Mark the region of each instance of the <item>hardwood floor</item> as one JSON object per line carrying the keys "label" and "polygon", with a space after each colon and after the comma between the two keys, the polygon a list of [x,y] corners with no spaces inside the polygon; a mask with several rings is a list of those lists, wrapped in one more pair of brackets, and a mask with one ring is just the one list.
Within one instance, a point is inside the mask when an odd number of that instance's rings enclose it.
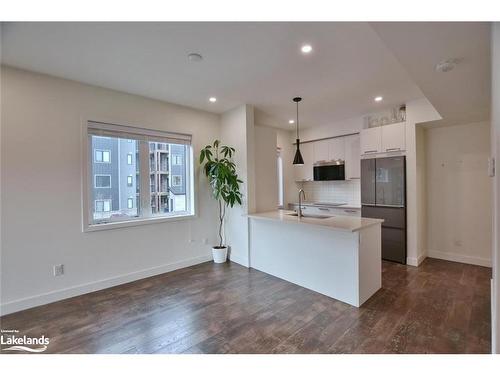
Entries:
{"label": "hardwood floor", "polygon": [[19,329],[20,335],[37,336],[43,334],[51,340],[46,353],[490,353],[490,285],[491,269],[433,259],[426,259],[419,269],[383,261],[383,288],[359,309],[255,270],[250,270],[233,263],[220,265],[207,263],[1,317],[1,329]]}

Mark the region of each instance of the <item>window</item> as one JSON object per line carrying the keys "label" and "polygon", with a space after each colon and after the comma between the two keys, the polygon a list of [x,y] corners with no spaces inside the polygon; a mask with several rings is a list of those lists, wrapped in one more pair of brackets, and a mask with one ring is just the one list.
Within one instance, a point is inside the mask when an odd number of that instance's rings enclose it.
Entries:
{"label": "window", "polygon": [[181,186],[182,184],[182,176],[178,175],[173,175],[172,178],[172,186]]}
{"label": "window", "polygon": [[95,175],[95,182],[94,187],[97,188],[110,188],[111,186],[111,175]]}
{"label": "window", "polygon": [[110,163],[111,156],[110,155],[110,151],[108,150],[95,150],[94,157],[94,162],[99,163]]}
{"label": "window", "polygon": [[278,148],[277,153],[277,161],[278,183],[278,208],[283,208],[284,206],[284,188],[283,167],[283,160],[281,154],[281,150],[282,149]]}
{"label": "window", "polygon": [[[164,218],[193,215],[193,173],[191,141],[191,135],[164,132],[96,122],[87,122],[87,148],[89,157],[86,166],[85,180],[87,181],[84,202],[93,202],[87,205],[83,216],[85,230],[93,230],[123,226],[133,222],[142,224]],[[169,159],[170,155],[175,155],[171,163]]]}
{"label": "window", "polygon": [[96,200],[95,203],[95,211],[98,212],[110,212],[111,210],[111,200]]}
{"label": "window", "polygon": [[172,164],[175,165],[182,165],[182,155],[173,155],[172,158]]}

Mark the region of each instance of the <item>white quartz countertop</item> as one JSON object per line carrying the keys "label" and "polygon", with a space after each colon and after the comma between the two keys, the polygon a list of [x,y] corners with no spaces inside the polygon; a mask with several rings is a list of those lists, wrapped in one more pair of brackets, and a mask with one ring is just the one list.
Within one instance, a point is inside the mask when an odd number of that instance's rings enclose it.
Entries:
{"label": "white quartz countertop", "polygon": [[296,216],[289,215],[294,213],[294,211],[284,210],[277,210],[261,213],[249,214],[248,217],[256,219],[279,221],[283,223],[296,224],[311,225],[325,227],[329,228],[333,230],[338,230],[351,232],[355,232],[374,225],[381,224],[384,220],[380,219],[366,218],[361,217],[340,215],[323,218],[308,217],[304,216],[300,219]]}
{"label": "white quartz countertop", "polygon": [[[343,203],[339,204],[337,203],[319,202],[315,202],[305,201],[307,202],[302,202],[302,206],[324,207],[332,208],[347,209],[361,209],[361,205],[355,204]],[[291,205],[298,206],[298,202],[294,203],[291,203]]]}

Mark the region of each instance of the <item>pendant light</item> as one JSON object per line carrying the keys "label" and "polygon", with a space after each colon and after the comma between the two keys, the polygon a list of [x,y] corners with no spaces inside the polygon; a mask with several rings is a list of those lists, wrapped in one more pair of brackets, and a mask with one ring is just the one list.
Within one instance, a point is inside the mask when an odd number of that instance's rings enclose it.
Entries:
{"label": "pendant light", "polygon": [[292,99],[296,104],[296,145],[297,147],[295,155],[293,162],[294,165],[303,165],[304,161],[300,151],[299,127],[299,117],[298,108],[299,102],[303,99],[300,97],[296,97]]}

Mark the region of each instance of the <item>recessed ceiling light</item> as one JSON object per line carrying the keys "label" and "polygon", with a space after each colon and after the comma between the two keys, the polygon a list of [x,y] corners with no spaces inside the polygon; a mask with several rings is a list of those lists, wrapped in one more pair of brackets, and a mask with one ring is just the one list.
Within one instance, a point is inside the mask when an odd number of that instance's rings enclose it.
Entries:
{"label": "recessed ceiling light", "polygon": [[312,46],[308,44],[304,45],[301,48],[302,53],[307,54],[311,52],[312,50]]}
{"label": "recessed ceiling light", "polygon": [[288,121],[290,125],[291,124],[294,124],[296,122],[292,119]]}
{"label": "recessed ceiling light", "polygon": [[377,102],[379,102],[383,100],[383,97],[382,96],[378,96],[373,99]]}
{"label": "recessed ceiling light", "polygon": [[218,100],[217,99],[216,97],[210,97],[209,100],[209,102],[214,103]]}
{"label": "recessed ceiling light", "polygon": [[203,60],[203,56],[197,53],[191,53],[187,55],[189,56],[188,57],[189,61],[195,62],[199,62]]}

